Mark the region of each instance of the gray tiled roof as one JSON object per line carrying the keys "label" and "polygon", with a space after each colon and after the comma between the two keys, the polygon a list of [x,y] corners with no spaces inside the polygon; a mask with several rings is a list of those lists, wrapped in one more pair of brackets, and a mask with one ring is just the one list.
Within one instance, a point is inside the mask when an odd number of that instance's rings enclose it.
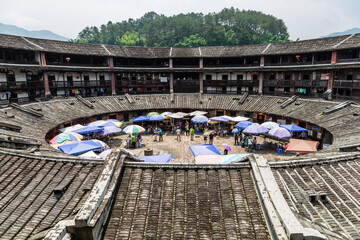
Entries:
{"label": "gray tiled roof", "polygon": [[72,54],[87,55],[109,56],[143,58],[165,58],[172,57],[176,58],[195,57],[230,57],[253,56],[281,54],[294,54],[312,52],[331,51],[336,50],[356,48],[360,48],[360,34],[308,40],[283,43],[264,44],[243,46],[223,46],[192,48],[158,48],[136,47],[113,46],[97,44],[86,44],[42,39],[28,38],[0,34],[0,47],[25,50]]}

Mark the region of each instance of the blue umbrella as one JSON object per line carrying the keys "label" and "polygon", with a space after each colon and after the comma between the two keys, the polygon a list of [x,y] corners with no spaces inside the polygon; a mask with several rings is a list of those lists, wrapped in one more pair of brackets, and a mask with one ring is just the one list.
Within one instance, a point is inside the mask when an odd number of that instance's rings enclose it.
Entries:
{"label": "blue umbrella", "polygon": [[230,120],[226,118],[221,116],[216,116],[218,117],[213,117],[209,119],[213,121],[225,122],[229,122]]}
{"label": "blue umbrella", "polygon": [[149,121],[150,117],[146,116],[140,116],[135,118],[134,117],[133,122],[138,122]]}
{"label": "blue umbrella", "polygon": [[84,127],[73,131],[73,132],[78,133],[83,135],[87,135],[95,133],[100,131],[104,129],[102,127],[92,126],[88,125],[90,126],[84,126]]}
{"label": "blue umbrella", "polygon": [[286,129],[282,127],[276,127],[272,129],[267,133],[270,135],[279,139],[288,138],[290,138],[292,135],[293,134]]}
{"label": "blue umbrella", "polygon": [[208,122],[208,118],[204,116],[200,115],[196,115],[198,116],[194,116],[191,120],[191,122],[198,123],[206,123]]}
{"label": "blue umbrella", "polygon": [[163,121],[165,118],[161,115],[153,115],[149,117],[149,121]]}
{"label": "blue umbrella", "polygon": [[166,163],[170,162],[171,158],[172,160],[173,155],[171,154],[163,154],[161,155],[144,156],[139,158],[145,162],[162,163]]}
{"label": "blue umbrella", "polygon": [[234,126],[240,129],[244,129],[249,126],[253,124],[253,122],[247,121],[242,121],[238,123]]}
{"label": "blue umbrella", "polygon": [[251,154],[230,154],[228,155],[223,155],[222,158],[221,163],[226,164],[228,164],[234,161],[238,161],[236,160],[242,159]]}
{"label": "blue umbrella", "polygon": [[120,128],[116,127],[108,126],[110,127],[104,127],[101,131],[97,132],[97,136],[105,136],[118,133],[120,133],[123,131]]}
{"label": "blue umbrella", "polygon": [[194,156],[195,157],[199,155],[221,155],[221,154],[217,148],[214,145],[210,144],[203,144],[201,145],[193,145],[189,147]]}
{"label": "blue umbrella", "polygon": [[232,131],[232,133],[239,133],[241,130],[238,128],[234,128]]}
{"label": "blue umbrella", "polygon": [[264,134],[270,131],[266,128],[257,123],[253,123],[253,124],[247,127],[243,130],[244,133],[249,134],[255,134],[253,135],[260,134]]}
{"label": "blue umbrella", "polygon": [[289,125],[280,125],[280,127],[284,128],[291,132],[308,132],[308,129],[303,128],[292,124],[287,124]]}
{"label": "blue umbrella", "polygon": [[101,145],[101,141],[87,140],[86,141],[82,141],[74,143],[58,146],[58,149],[63,152],[70,155],[74,155],[87,152],[93,150],[97,150],[104,149],[104,147],[102,143]]}

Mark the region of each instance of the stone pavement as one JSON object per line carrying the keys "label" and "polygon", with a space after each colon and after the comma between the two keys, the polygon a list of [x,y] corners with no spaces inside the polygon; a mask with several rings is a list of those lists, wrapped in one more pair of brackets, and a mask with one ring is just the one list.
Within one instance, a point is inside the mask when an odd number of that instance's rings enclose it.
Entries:
{"label": "stone pavement", "polygon": [[[170,133],[166,133],[163,137],[163,141],[154,141],[154,135],[142,135],[143,139],[141,148],[133,149],[129,149],[139,157],[144,156],[144,150],[148,149],[152,149],[154,155],[161,154],[173,154],[173,159],[170,161],[173,163],[194,163],[195,160],[189,148],[189,146],[193,145],[204,144],[203,134],[195,134],[194,141],[190,141],[190,136],[181,135],[181,141],[178,142],[176,139],[176,135]],[[214,137],[214,144],[223,155],[224,148],[222,144],[225,143],[229,145],[232,150],[227,154],[241,154],[248,153],[245,149],[238,145],[234,145],[234,137],[233,136],[225,138]],[[270,161],[282,161],[297,156],[293,153],[277,154],[276,149],[268,149],[266,150],[262,150],[256,151],[257,154],[261,154]],[[112,147],[126,147],[126,139],[127,135],[115,136],[112,143]],[[258,143],[262,144],[263,138],[261,137],[257,137]]]}

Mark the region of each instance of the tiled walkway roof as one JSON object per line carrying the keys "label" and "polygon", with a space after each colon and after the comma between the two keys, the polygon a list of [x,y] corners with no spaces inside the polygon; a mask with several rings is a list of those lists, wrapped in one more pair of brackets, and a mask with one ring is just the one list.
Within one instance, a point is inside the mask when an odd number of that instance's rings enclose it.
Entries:
{"label": "tiled walkway roof", "polygon": [[0,239],[26,239],[52,227],[60,221],[75,215],[86,199],[96,180],[102,165],[49,161],[30,157],[24,157],[0,153]]}
{"label": "tiled walkway roof", "polygon": [[230,169],[220,168],[209,169],[172,167],[146,168],[139,166],[126,166],[105,233],[105,239],[151,238],[194,239],[269,239],[267,229],[258,200],[249,167],[242,167]]}

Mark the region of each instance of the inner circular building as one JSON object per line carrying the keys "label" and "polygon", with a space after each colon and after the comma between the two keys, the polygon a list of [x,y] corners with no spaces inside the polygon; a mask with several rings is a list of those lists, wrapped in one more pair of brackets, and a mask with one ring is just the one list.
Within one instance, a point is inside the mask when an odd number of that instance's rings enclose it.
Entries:
{"label": "inner circular building", "polygon": [[[0,35],[0,94],[2,106],[0,110],[0,189],[0,239],[127,239],[158,238],[181,239],[360,239],[360,167],[358,147],[360,135],[359,106],[357,102],[360,95],[360,33],[346,36],[273,44],[231,47],[169,48],[124,47],[93,44],[85,44]],[[143,162],[139,157],[123,149],[124,144],[115,147],[105,159],[82,158],[65,154],[50,146],[48,142],[60,128],[98,120],[114,119],[125,122],[152,111],[191,112],[197,110],[204,111],[213,116],[244,116],[257,123],[269,120],[283,124],[293,124],[307,129],[309,139],[319,142],[319,149],[315,153],[278,158],[276,154],[268,155],[250,151],[242,162],[229,164],[195,164],[181,154],[177,154],[177,161],[164,164]],[[166,135],[164,151],[175,148],[179,152],[189,151],[175,145],[166,147]]]}

